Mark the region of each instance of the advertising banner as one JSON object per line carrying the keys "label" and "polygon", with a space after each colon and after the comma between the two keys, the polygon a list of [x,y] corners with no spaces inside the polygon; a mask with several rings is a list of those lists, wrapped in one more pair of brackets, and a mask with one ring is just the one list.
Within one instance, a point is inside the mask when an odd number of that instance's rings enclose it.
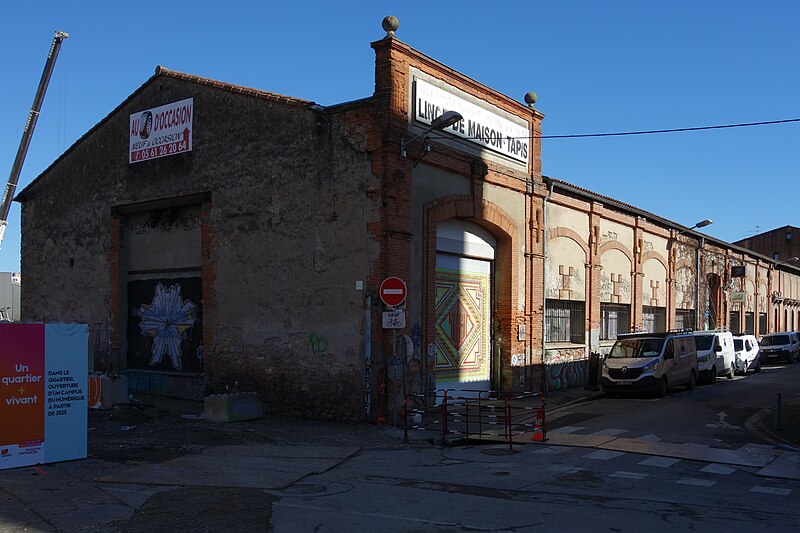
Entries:
{"label": "advertising banner", "polygon": [[87,457],[88,326],[84,324],[32,324],[0,323],[0,469]]}
{"label": "advertising banner", "polygon": [[133,163],[192,151],[193,97],[130,115],[130,140],[129,163]]}

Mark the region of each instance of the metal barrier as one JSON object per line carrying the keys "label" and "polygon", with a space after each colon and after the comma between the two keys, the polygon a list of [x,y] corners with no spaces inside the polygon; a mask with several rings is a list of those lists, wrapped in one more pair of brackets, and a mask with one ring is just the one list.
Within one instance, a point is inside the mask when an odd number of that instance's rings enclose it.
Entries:
{"label": "metal barrier", "polygon": [[[404,397],[403,406],[405,443],[409,442],[409,430],[431,431],[433,435],[440,435],[441,444],[445,444],[448,438],[465,438],[468,444],[472,441],[508,442],[510,449],[514,442],[525,442],[522,436],[531,432],[530,441],[546,441],[546,420],[545,397],[539,393],[527,393],[513,397],[499,398],[493,396],[491,390],[469,390],[441,389],[432,394],[409,394]],[[409,399],[424,406],[426,400],[434,399],[434,406],[415,408],[409,408]],[[539,405],[533,405],[539,399]]]}

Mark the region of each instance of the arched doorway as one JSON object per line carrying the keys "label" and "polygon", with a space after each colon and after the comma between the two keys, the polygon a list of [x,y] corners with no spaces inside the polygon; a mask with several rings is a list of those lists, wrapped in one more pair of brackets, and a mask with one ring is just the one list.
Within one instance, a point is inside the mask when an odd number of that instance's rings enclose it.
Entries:
{"label": "arched doorway", "polygon": [[476,224],[461,219],[447,219],[437,224],[436,237],[434,371],[437,389],[454,389],[462,391],[491,390],[493,381],[492,348],[492,326],[494,294],[494,263],[497,241],[491,233]]}
{"label": "arched doorway", "polygon": [[705,318],[702,321],[706,330],[719,328],[719,318],[722,314],[721,301],[721,279],[719,275],[711,273],[707,277],[706,310]]}

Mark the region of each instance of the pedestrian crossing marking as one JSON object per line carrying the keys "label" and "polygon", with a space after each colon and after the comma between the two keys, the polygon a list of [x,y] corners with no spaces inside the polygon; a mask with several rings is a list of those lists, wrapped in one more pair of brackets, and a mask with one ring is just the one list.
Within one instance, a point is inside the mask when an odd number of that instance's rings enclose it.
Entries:
{"label": "pedestrian crossing marking", "polygon": [[772,487],[757,486],[753,486],[750,490],[750,492],[758,493],[775,495],[788,496],[792,491],[792,489],[784,489]]}
{"label": "pedestrian crossing marking", "polygon": [[643,479],[649,475],[645,473],[632,472],[622,471],[618,471],[609,475],[609,477],[631,479]]}
{"label": "pedestrian crossing marking", "polygon": [[678,484],[681,484],[695,486],[710,487],[717,483],[713,480],[698,479],[694,478],[683,478],[675,482]]}
{"label": "pedestrian crossing marking", "polygon": [[610,460],[625,455],[626,452],[620,452],[608,450],[599,450],[583,456],[584,458],[602,460]]}
{"label": "pedestrian crossing marking", "polygon": [[628,430],[623,429],[607,428],[609,429],[604,429],[593,433],[590,435],[612,436],[621,435],[619,434],[628,433]]}
{"label": "pedestrian crossing marking", "polygon": [[667,457],[651,457],[638,463],[641,465],[654,467],[665,468],[669,467],[676,463],[680,461],[680,459],[671,458]]}
{"label": "pedestrian crossing marking", "polygon": [[711,473],[715,474],[728,475],[732,473],[737,471],[737,469],[733,468],[723,465],[712,463],[703,468],[699,470],[700,472]]}

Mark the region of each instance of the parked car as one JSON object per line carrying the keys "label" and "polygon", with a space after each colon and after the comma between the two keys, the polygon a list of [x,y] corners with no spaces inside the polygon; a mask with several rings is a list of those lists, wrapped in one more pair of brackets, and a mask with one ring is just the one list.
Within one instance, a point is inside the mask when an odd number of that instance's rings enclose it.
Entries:
{"label": "parked car", "polygon": [[778,332],[764,335],[759,340],[759,344],[761,348],[761,355],[765,363],[781,360],[790,363],[796,363],[800,357],[800,342],[795,332]]}
{"label": "parked car", "polygon": [[735,362],[736,372],[740,374],[745,375],[750,368],[756,372],[760,372],[761,368],[760,348],[757,339],[752,335],[738,335],[733,337],[735,356]]}
{"label": "parked car", "polygon": [[603,364],[601,375],[603,390],[610,394],[625,392],[650,391],[662,397],[666,395],[669,388],[683,384],[689,389],[694,389],[698,375],[697,355],[694,335],[690,332],[677,332],[620,334]]}
{"label": "parked car", "polygon": [[714,384],[718,376],[725,376],[729,379],[733,379],[735,372],[735,357],[733,337],[732,333],[728,331],[695,331],[695,338],[697,353],[699,378]]}

